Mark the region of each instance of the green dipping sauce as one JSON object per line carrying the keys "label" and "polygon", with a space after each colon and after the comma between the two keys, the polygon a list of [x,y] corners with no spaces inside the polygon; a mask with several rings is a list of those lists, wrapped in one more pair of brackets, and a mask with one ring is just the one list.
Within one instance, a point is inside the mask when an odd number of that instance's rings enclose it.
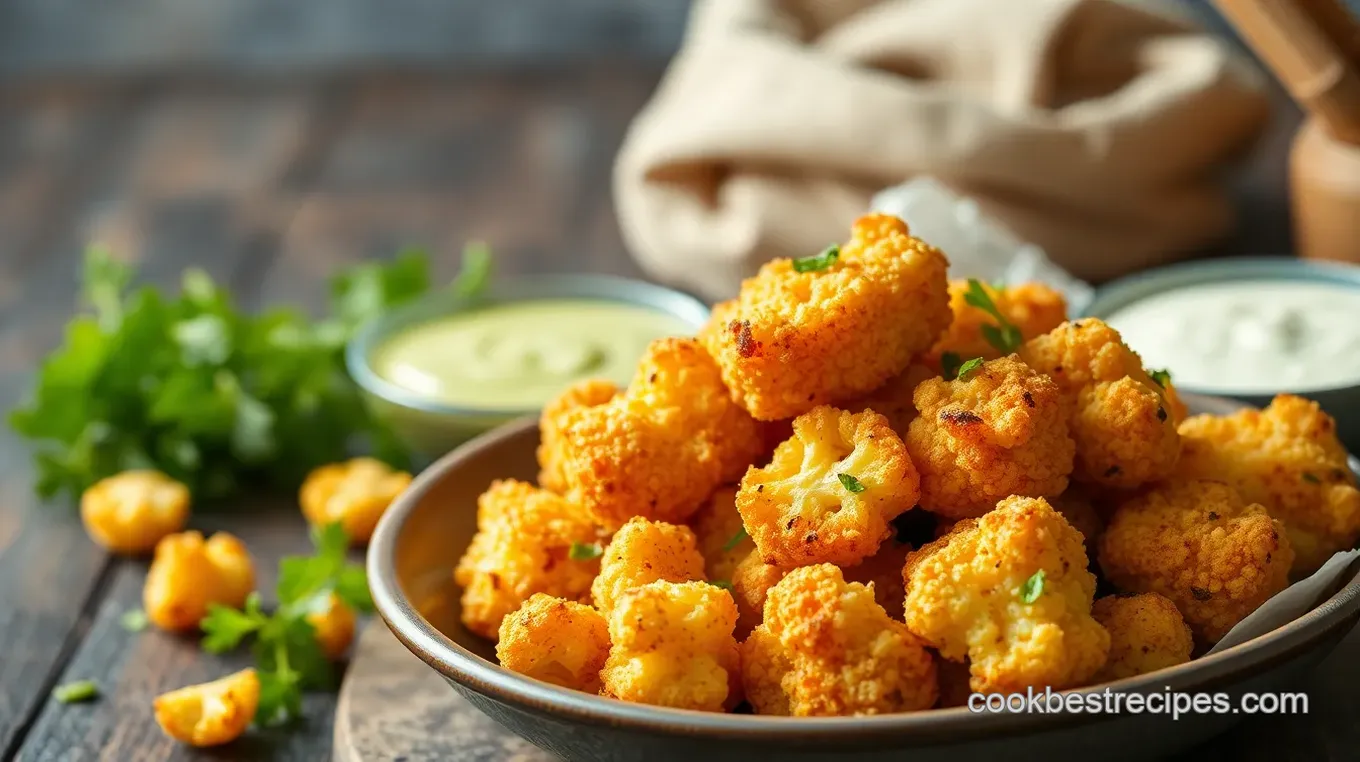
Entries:
{"label": "green dipping sauce", "polygon": [[373,368],[383,380],[418,396],[452,406],[477,410],[513,410],[538,408],[573,382],[589,378],[606,378],[623,385],[630,381],[638,361],[652,339],[693,334],[693,327],[678,318],[646,307],[622,302],[573,299],[511,302],[450,315],[408,327],[387,339],[374,353]]}

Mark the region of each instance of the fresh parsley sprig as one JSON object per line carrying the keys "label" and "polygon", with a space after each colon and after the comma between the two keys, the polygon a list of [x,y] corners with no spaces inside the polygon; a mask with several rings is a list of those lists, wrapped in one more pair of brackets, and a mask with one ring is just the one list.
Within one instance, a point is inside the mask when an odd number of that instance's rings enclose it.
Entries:
{"label": "fresh parsley sprig", "polygon": [[968,279],[968,288],[964,296],[966,303],[983,311],[995,320],[996,324],[982,324],[981,329],[982,336],[1003,355],[1007,355],[1017,350],[1023,342],[1023,337],[1019,328],[1009,321],[1000,311],[982,283],[977,279]]}
{"label": "fresh parsley sprig", "polygon": [[203,634],[202,649],[216,654],[236,649],[247,637],[254,636],[253,653],[262,686],[255,722],[262,726],[276,726],[300,716],[304,690],[333,688],[334,670],[316,639],[316,632],[306,616],[327,608],[332,593],[346,605],[363,614],[373,610],[363,566],[347,562],[348,537],[338,522],[312,532],[312,540],[316,549],[314,555],[285,557],[280,563],[276,592],[279,603],[271,614],[264,611],[259,593],[252,593],[240,609],[214,604],[200,624]]}
{"label": "fresh parsley sprig", "polygon": [[840,255],[840,247],[836,245],[831,245],[817,255],[792,260],[792,267],[796,273],[804,273],[825,270],[831,267],[838,259]]}

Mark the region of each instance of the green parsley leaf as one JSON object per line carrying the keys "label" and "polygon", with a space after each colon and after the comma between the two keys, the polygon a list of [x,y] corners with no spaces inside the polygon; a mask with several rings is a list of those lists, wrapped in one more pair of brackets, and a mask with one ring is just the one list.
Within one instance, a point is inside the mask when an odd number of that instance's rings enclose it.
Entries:
{"label": "green parsley leaf", "polygon": [[569,551],[569,559],[575,561],[590,561],[598,558],[605,552],[599,543],[586,544],[577,542],[572,544]]}
{"label": "green parsley leaf", "polygon": [[1167,370],[1163,369],[1161,370],[1150,370],[1149,375],[1157,385],[1165,390],[1171,382],[1171,373]]}
{"label": "green parsley leaf", "polygon": [[493,273],[493,266],[490,248],[483,242],[476,241],[467,243],[463,249],[461,268],[452,285],[452,290],[455,295],[465,298],[473,298],[484,292],[491,280]]}
{"label": "green parsley leaf", "polygon": [[843,473],[838,473],[837,478],[843,487],[849,492],[858,494],[865,491],[866,486],[855,477],[849,474]]}
{"label": "green parsley leaf", "polygon": [[200,623],[200,628],[204,634],[201,644],[202,649],[211,653],[223,653],[237,647],[245,637],[258,631],[268,620],[261,610],[260,595],[256,592],[252,592],[245,602],[244,611],[214,603],[209,606],[208,613]]}
{"label": "green parsley leaf", "polygon": [[1302,475],[1302,479],[1306,482],[1312,484],[1322,484],[1321,479],[1316,475],[1309,472],[1304,472]]}
{"label": "green parsley leaf", "polygon": [[956,374],[958,379],[965,382],[972,373],[982,367],[984,360],[980,357],[976,357],[965,362],[960,365]]}
{"label": "green parsley leaf", "polygon": [[962,363],[962,358],[957,353],[950,351],[946,351],[941,354],[941,366],[944,378],[947,380],[952,380],[956,378]]}
{"label": "green parsley leaf", "polygon": [[79,680],[56,686],[52,692],[52,696],[59,702],[63,704],[79,703],[93,700],[99,697],[100,693],[99,686],[92,680]]}
{"label": "green parsley leaf", "polygon": [[1043,569],[1039,569],[1023,583],[1020,592],[1020,598],[1023,603],[1027,604],[1031,604],[1038,600],[1044,591],[1045,573]]}
{"label": "green parsley leaf", "polygon": [[731,581],[725,580],[710,580],[709,584],[718,588],[730,591],[734,588]]}
{"label": "green parsley leaf", "polygon": [[131,609],[124,612],[120,617],[120,625],[126,632],[139,632],[145,629],[148,623],[148,618],[144,610],[140,609]]}
{"label": "green parsley leaf", "polygon": [[749,534],[743,525],[722,547],[722,552],[726,553],[731,551],[738,547],[742,542],[749,538]]}
{"label": "green parsley leaf", "polygon": [[981,333],[988,343],[1004,355],[1016,351],[1023,342],[1023,337],[1018,327],[1012,323],[1000,312],[992,298],[980,281],[976,279],[968,279],[968,288],[964,296],[966,303],[983,311],[996,321],[995,325],[985,324],[981,326]]}
{"label": "green parsley leaf", "polygon": [[840,255],[840,249],[838,245],[831,245],[817,255],[792,260],[792,266],[795,272],[802,273],[820,271],[828,269],[836,262]]}

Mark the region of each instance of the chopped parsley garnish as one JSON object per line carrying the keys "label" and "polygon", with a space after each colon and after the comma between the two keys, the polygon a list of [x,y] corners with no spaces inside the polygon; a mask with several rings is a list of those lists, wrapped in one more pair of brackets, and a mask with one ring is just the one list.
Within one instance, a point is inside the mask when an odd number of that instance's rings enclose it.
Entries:
{"label": "chopped parsley garnish", "polygon": [[734,549],[750,536],[743,525],[735,535],[726,542],[722,548],[723,553],[732,551]]}
{"label": "chopped parsley garnish", "polygon": [[965,302],[983,311],[996,321],[996,325],[985,324],[981,326],[981,334],[992,346],[1004,355],[1009,354],[1017,350],[1024,340],[1019,328],[1009,321],[999,310],[981,282],[976,279],[968,279],[968,289],[965,293]]}
{"label": "chopped parsley garnish", "polygon": [[956,374],[958,379],[965,382],[971,374],[982,366],[984,361],[980,356],[969,360],[960,365]]}
{"label": "chopped parsley garnish", "polygon": [[123,613],[120,618],[120,625],[125,631],[132,632],[139,632],[145,629],[148,623],[148,619],[146,613],[141,609],[132,609]]}
{"label": "chopped parsley garnish", "polygon": [[849,492],[857,494],[865,491],[866,487],[862,482],[852,475],[844,473],[838,473],[837,477],[842,486]]}
{"label": "chopped parsley garnish", "polygon": [[59,702],[63,704],[86,702],[96,698],[101,694],[97,684],[90,680],[80,680],[56,686],[52,692],[53,697]]}
{"label": "chopped parsley garnish", "polygon": [[1042,594],[1044,589],[1045,573],[1043,569],[1040,569],[1024,582],[1021,587],[1020,594],[1021,601],[1026,604],[1033,604]]}
{"label": "chopped parsley garnish", "polygon": [[808,257],[797,258],[792,261],[792,266],[795,271],[801,273],[820,271],[827,269],[835,263],[840,255],[840,248],[836,245],[831,245],[817,255]]}
{"label": "chopped parsley garnish", "polygon": [[1302,479],[1306,482],[1313,484],[1321,484],[1321,479],[1315,475],[1309,472],[1304,472],[1302,475]]}
{"label": "chopped parsley garnish", "polygon": [[1171,382],[1171,375],[1169,371],[1164,369],[1158,370],[1149,370],[1149,375],[1156,384],[1165,390]]}
{"label": "chopped parsley garnish", "polygon": [[944,378],[948,380],[956,379],[963,361],[961,357],[955,352],[948,351],[941,353],[941,366]]}
{"label": "chopped parsley garnish", "polygon": [[603,553],[603,549],[599,543],[586,544],[577,542],[572,544],[569,551],[569,558],[573,561],[589,561],[599,558]]}

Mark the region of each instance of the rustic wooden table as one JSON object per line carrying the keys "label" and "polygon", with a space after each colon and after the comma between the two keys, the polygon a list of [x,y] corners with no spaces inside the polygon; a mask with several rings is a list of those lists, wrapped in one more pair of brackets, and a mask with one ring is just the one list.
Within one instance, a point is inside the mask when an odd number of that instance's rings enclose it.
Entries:
{"label": "rustic wooden table", "polygon": [[[7,411],[21,398],[37,360],[56,343],[76,301],[78,263],[83,243],[94,238],[137,260],[146,279],[168,288],[191,263],[227,283],[247,307],[288,300],[315,308],[324,300],[324,277],[337,265],[419,243],[448,254],[437,263],[441,276],[452,275],[461,241],[476,236],[493,242],[503,272],[569,270],[638,275],[617,234],[609,193],[610,162],[630,118],[657,82],[659,65],[601,61],[593,64],[415,77],[356,76],[278,82],[274,79],[139,77],[57,84],[0,86],[0,406]],[[324,761],[330,757],[332,696],[309,697],[306,725],[286,731],[254,733],[225,749],[201,753],[163,738],[150,715],[150,701],[160,692],[242,667],[245,658],[204,655],[193,639],[120,629],[119,615],[139,606],[145,562],[112,558],[88,540],[69,504],[41,504],[33,497],[28,452],[5,431],[0,443],[0,759],[51,760],[267,759]],[[1355,636],[1304,687],[1312,696],[1309,716],[1256,718],[1185,759],[1214,760],[1354,760],[1360,747],[1360,636]],[[195,528],[229,530],[247,541],[268,591],[278,557],[307,549],[305,526],[290,498],[263,498],[192,519]],[[79,678],[97,679],[105,695],[93,704],[62,706],[48,698],[52,685]]]}

